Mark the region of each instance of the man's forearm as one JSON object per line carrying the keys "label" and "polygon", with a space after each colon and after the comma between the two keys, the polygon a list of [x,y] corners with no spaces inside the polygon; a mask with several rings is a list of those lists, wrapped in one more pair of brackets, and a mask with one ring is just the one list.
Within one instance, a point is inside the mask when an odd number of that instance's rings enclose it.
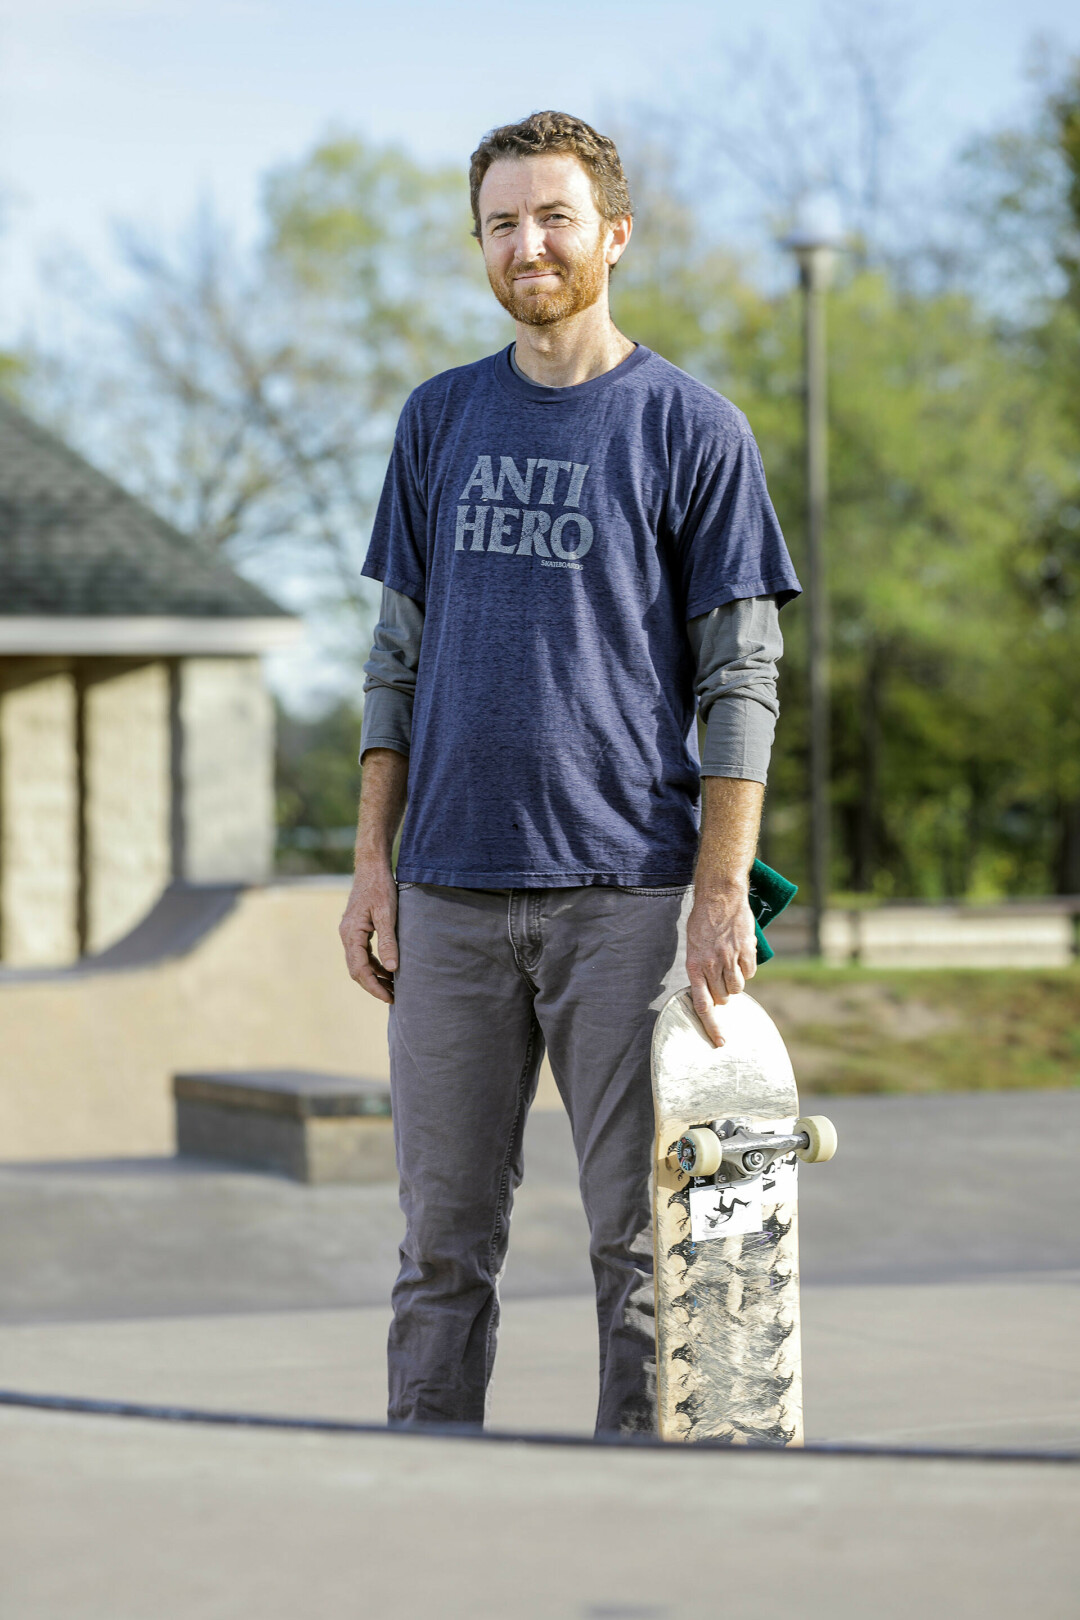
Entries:
{"label": "man's forearm", "polygon": [[[352,889],[339,928],[350,976],[375,998],[390,1005],[393,1001],[393,975],[399,965],[396,931],[397,893],[391,866],[392,849],[405,805],[409,757],[390,749],[371,748],[363,755],[361,792]],[[372,936],[378,937],[379,956],[372,949]]]}
{"label": "man's forearm", "polygon": [[764,791],[761,784],[747,780],[716,777],[703,780],[703,823],[694,886],[694,903],[688,920],[686,962],[693,1004],[704,1029],[717,1047],[725,1041],[718,1010],[734,994],[739,994],[756,970],[756,948],[753,917],[748,902],[748,876],[756,849]]}
{"label": "man's forearm", "polygon": [[756,855],[765,788],[755,781],[718,777],[702,778],[703,803],[701,835],[695,875],[695,890],[698,895],[746,892],[750,868]]}
{"label": "man's forearm", "polygon": [[388,863],[405,808],[409,761],[407,756],[391,749],[371,748],[363,756],[361,790],[355,851],[356,866],[373,860]]}

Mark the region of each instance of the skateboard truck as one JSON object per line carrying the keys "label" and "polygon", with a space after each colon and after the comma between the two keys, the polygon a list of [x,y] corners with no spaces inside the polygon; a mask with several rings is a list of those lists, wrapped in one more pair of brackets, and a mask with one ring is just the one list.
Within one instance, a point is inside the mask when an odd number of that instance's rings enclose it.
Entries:
{"label": "skateboard truck", "polygon": [[775,1160],[793,1153],[805,1163],[826,1162],[834,1156],[837,1145],[837,1133],[831,1121],[824,1116],[810,1116],[797,1120],[792,1133],[758,1134],[741,1127],[723,1136],[713,1125],[692,1128],[679,1138],[667,1158],[684,1174],[699,1179],[714,1176],[723,1169],[726,1178],[738,1180],[762,1174]]}

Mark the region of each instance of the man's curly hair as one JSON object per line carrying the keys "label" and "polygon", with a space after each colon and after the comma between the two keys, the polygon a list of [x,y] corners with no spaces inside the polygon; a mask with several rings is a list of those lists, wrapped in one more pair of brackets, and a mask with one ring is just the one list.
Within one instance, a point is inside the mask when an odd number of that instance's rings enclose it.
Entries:
{"label": "man's curly hair", "polygon": [[474,235],[480,239],[479,194],[483,179],[492,163],[501,158],[524,158],[548,152],[563,152],[575,155],[589,174],[597,207],[603,218],[613,221],[632,214],[632,205],[626,177],[614,142],[575,116],[554,111],[540,111],[517,123],[496,128],[484,136],[470,160],[470,198],[474,222]]}

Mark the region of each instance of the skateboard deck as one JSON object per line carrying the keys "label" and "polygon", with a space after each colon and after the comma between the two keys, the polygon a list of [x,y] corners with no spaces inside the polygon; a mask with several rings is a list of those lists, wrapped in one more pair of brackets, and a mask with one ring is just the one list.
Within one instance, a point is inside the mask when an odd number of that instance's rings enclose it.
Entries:
{"label": "skateboard deck", "polygon": [[686,988],[669,998],[658,1015],[652,1042],[652,1081],[657,1128],[654,1211],[658,1407],[660,1434],[666,1439],[691,1441],[707,1438],[737,1445],[798,1446],[803,1438],[797,1204],[799,1162],[831,1158],[836,1136],[827,1119],[800,1120],[795,1076],[783,1040],[766,1011],[744,991],[719,1009],[726,1045],[716,1049],[702,1029]]}

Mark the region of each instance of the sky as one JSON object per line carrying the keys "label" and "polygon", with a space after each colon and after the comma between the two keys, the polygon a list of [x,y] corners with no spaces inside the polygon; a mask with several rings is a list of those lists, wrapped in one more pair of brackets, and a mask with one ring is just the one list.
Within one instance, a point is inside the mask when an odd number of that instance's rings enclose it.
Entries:
{"label": "sky", "polygon": [[[243,234],[255,226],[259,176],[279,160],[297,156],[331,127],[356,128],[377,139],[403,141],[419,156],[463,163],[481,131],[540,106],[559,106],[600,122],[628,104],[676,102],[695,91],[705,97],[731,53],[760,47],[795,51],[821,28],[827,11],[815,0],[758,0],[753,8],[723,0],[557,0],[515,9],[505,1],[367,0],[0,0],[0,190],[7,228],[0,240],[0,341],[18,327],[33,298],[41,257],[64,242],[105,261],[114,220],[131,219],[167,230],[179,227],[201,198],[210,197]],[[1022,102],[1024,61],[1033,36],[1045,32],[1080,50],[1080,6],[1066,0],[906,0],[903,8],[841,0],[841,7],[864,22],[884,12],[910,41],[917,128],[929,156],[943,156],[966,134],[1005,117]]]}
{"label": "sky", "polygon": [[[883,28],[903,45],[911,91],[906,120],[928,168],[943,164],[966,136],[1004,121],[1025,105],[1024,68],[1037,35],[1080,53],[1080,7],[1070,0],[833,0],[572,0],[514,7],[503,0],[25,0],[0,0],[0,346],[42,317],[41,266],[60,249],[71,246],[109,275],[114,224],[128,220],[172,236],[207,199],[243,240],[257,229],[260,176],[277,163],[298,157],[330,130],[343,128],[406,145],[416,156],[463,165],[482,131],[545,105],[575,112],[602,126],[613,119],[648,119],[644,107],[710,106],[734,63],[772,50],[807,65],[831,11],[846,11],[850,26]],[[279,669],[280,685],[303,685],[299,655]]]}

